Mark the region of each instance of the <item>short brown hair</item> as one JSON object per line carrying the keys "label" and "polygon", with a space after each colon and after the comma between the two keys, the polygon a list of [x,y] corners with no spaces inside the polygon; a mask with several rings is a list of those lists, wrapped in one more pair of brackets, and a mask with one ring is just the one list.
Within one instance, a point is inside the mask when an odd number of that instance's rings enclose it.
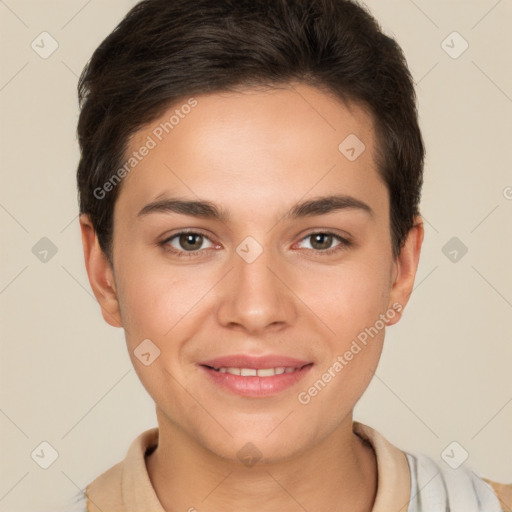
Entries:
{"label": "short brown hair", "polygon": [[377,168],[389,191],[392,247],[394,256],[398,255],[418,212],[423,179],[424,145],[418,124],[414,84],[401,48],[395,40],[383,34],[377,22],[364,6],[351,0],[178,0],[144,0],[133,7],[115,29],[99,46],[82,72],[78,86],[80,114],[77,130],[81,154],[77,174],[80,213],[89,214],[102,249],[112,264],[113,216],[114,206],[121,184],[99,200],[96,193],[123,164],[130,136],[147,124],[161,116],[170,106],[190,96],[239,89],[246,86],[277,86],[292,82],[301,82],[328,91],[344,101],[358,102],[369,109],[374,120],[377,139]]}

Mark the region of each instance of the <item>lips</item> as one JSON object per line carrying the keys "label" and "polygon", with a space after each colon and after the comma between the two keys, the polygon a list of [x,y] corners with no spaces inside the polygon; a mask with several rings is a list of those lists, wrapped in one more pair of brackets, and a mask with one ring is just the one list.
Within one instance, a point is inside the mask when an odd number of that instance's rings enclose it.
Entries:
{"label": "lips", "polygon": [[264,361],[260,358],[256,363],[253,358],[231,358],[213,359],[207,362],[214,364],[242,364],[247,366],[241,368],[221,366],[221,370],[213,369],[216,367],[203,364],[199,366],[210,382],[218,389],[247,398],[262,398],[274,396],[296,386],[311,370],[313,362],[299,367],[295,366],[305,362],[291,358],[286,358],[286,364],[293,364],[293,366],[287,366],[285,371],[282,370],[286,367],[250,369],[250,365],[263,365],[284,364],[283,358],[270,358]]}
{"label": "lips", "polygon": [[272,396],[294,386],[311,370],[314,363],[286,356],[274,355],[261,356],[231,355],[203,361],[199,365],[213,384],[229,392],[246,397],[259,398]]}

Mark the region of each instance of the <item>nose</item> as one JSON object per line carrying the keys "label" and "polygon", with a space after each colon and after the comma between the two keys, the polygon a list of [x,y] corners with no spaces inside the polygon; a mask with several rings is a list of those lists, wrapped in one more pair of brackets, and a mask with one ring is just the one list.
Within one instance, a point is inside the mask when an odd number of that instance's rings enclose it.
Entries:
{"label": "nose", "polygon": [[283,265],[278,263],[277,258],[271,258],[271,250],[264,250],[255,261],[249,263],[235,252],[231,261],[233,268],[226,278],[222,283],[222,287],[217,296],[218,304],[216,311],[218,321],[222,326],[243,331],[247,334],[258,335],[270,330],[279,330],[294,323],[297,317],[297,309],[296,298],[286,279],[283,270]]}

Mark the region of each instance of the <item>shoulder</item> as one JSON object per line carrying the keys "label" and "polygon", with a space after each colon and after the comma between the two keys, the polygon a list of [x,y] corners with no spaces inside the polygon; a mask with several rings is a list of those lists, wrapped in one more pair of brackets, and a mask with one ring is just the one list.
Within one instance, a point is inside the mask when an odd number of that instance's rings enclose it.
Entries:
{"label": "shoulder", "polygon": [[[51,512],[117,512],[125,510],[122,501],[120,482],[120,478],[122,471],[122,465],[118,463],[104,472],[87,485],[84,491],[79,491],[72,496],[64,501],[60,501],[57,505],[52,505]],[[101,503],[101,509],[97,504],[99,499]],[[95,499],[90,499],[92,494]]]}
{"label": "shoulder", "polygon": [[488,479],[484,478],[482,479],[492,488],[499,500],[503,512],[512,512],[512,484],[504,484],[492,481]]}
{"label": "shoulder", "polygon": [[411,485],[410,501],[408,512],[426,512],[442,510],[449,510],[453,512],[512,512],[512,484],[500,484],[483,478],[479,476],[469,468],[464,466],[454,469],[442,463],[438,463],[424,455],[414,455],[404,452],[410,469]]}

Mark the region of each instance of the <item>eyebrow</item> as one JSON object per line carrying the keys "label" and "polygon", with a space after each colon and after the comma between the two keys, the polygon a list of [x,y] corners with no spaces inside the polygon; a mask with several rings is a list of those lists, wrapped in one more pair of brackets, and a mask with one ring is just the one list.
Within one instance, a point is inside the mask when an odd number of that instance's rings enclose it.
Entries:
{"label": "eyebrow", "polygon": [[[228,212],[209,201],[203,200],[187,200],[176,198],[164,198],[152,202],[144,206],[139,212],[137,216],[140,217],[155,213],[175,213],[207,219],[218,220],[222,222],[228,222],[230,218]],[[337,211],[354,209],[365,212],[373,217],[374,213],[372,209],[369,205],[358,199],[347,195],[329,195],[296,203],[284,216],[283,219],[288,220],[328,214]]]}

